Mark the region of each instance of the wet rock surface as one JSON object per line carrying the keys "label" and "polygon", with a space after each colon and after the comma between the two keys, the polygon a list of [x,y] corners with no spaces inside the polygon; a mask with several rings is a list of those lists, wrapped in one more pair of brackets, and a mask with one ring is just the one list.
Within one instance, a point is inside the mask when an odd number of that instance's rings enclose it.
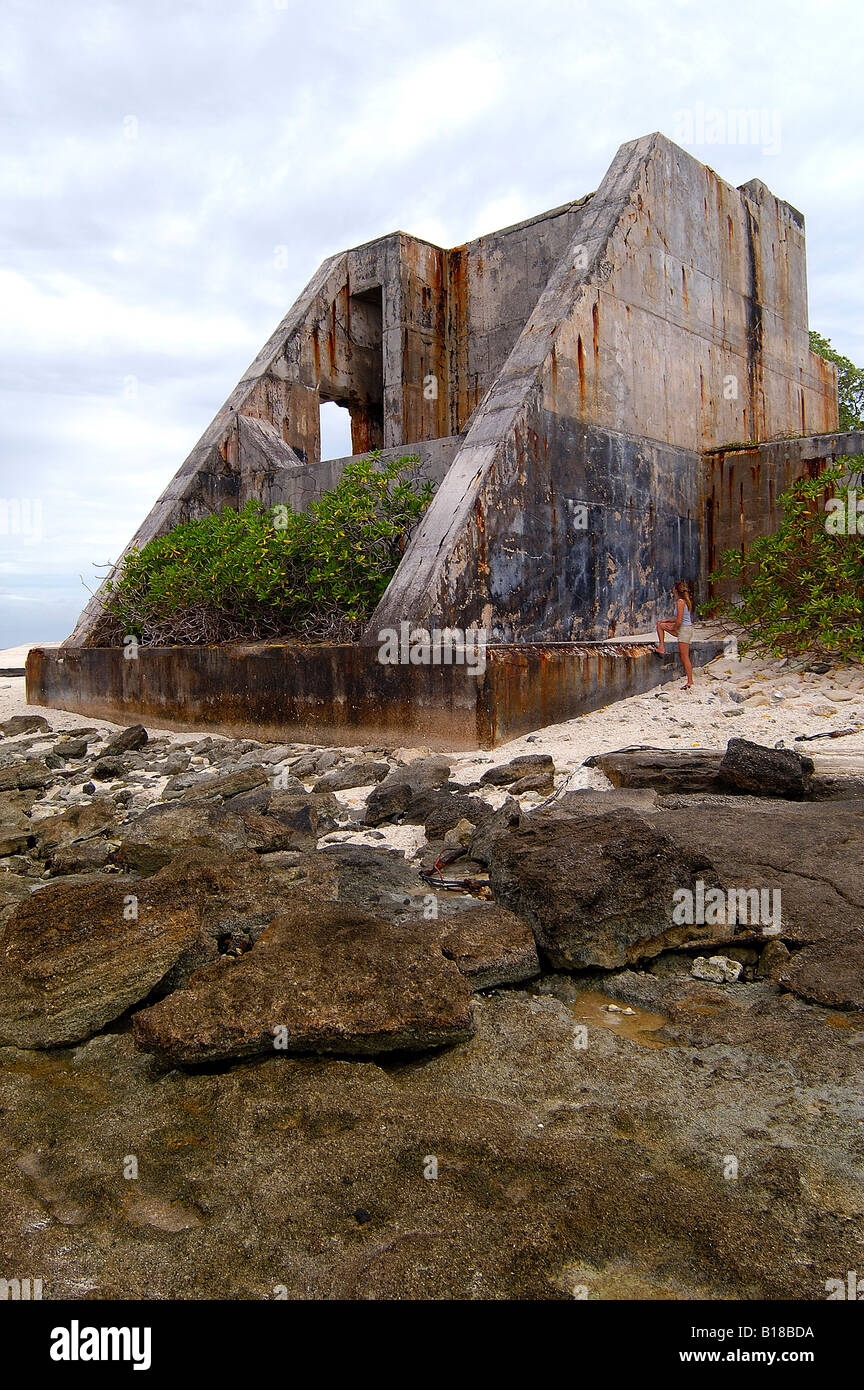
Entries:
{"label": "wet rock surface", "polygon": [[[719,787],[703,761],[646,751],[636,784],[610,789],[604,777],[575,788],[556,757],[506,763],[506,782],[489,757],[463,768],[426,750],[333,750],[206,737],[181,744],[157,733],[62,729],[37,717],[0,740],[0,828],[0,1148],[0,1260],[39,1273],[51,1298],[269,1298],[284,1284],[290,1298],[571,1298],[581,1286],[595,1299],[823,1299],[826,1281],[853,1267],[864,1235],[861,1069],[864,1058],[864,893],[859,884],[864,805],[844,771],[833,773],[841,800],[797,795],[793,762],[744,750],[761,787]],[[783,909],[767,923],[675,923],[673,891],[704,887],[779,890]],[[736,1182],[723,1176],[729,1154],[739,1163]],[[96,763],[109,760],[110,776],[91,781]],[[138,1178],[123,1177],[128,1155],[138,1160]]]}

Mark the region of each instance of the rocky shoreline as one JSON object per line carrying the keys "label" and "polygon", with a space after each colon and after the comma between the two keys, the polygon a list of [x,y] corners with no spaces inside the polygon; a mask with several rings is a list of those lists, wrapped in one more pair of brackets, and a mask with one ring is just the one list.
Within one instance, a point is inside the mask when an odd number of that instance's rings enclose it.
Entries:
{"label": "rocky shoreline", "polygon": [[[0,1251],[4,1265],[42,1278],[46,1298],[824,1299],[826,1281],[853,1269],[864,1233],[864,886],[860,877],[864,784],[856,762],[807,756],[820,742],[740,737],[726,710],[746,707],[768,679],[771,717],[784,717],[776,671],[719,661],[699,695],[716,697],[726,738],[706,748],[601,746],[590,759],[561,757],[567,734],[546,730],[496,754],[451,756],[422,749],[325,749],[97,726],[54,712],[12,714],[0,727]],[[743,890],[775,895],[771,921],[676,920],[672,902]],[[864,689],[858,673],[811,673],[852,698],[832,704],[854,728]],[[604,716],[628,731],[627,710],[613,706]],[[678,696],[678,725],[695,709]]]}

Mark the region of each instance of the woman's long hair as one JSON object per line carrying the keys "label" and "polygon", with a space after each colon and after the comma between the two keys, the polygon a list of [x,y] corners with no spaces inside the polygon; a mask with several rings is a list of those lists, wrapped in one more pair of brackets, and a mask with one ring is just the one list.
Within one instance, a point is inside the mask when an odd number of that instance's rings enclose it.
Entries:
{"label": "woman's long hair", "polygon": [[692,616],[695,610],[695,606],[692,588],[688,582],[684,580],[678,580],[673,587],[673,592],[685,601]]}

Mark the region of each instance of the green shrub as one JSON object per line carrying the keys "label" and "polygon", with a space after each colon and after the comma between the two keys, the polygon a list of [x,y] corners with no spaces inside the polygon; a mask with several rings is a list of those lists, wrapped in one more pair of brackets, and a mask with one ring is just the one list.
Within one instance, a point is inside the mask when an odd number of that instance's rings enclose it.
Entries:
{"label": "green shrub", "polygon": [[283,637],[341,640],[355,639],[384,592],[404,550],[408,536],[432,498],[432,485],[416,478],[417,455],[382,464],[377,452],[347,466],[337,486],[300,514],[281,504],[266,510],[256,501],[181,524],[127,556],[118,579],[110,587],[103,622],[92,640],[94,645],[119,644],[124,636],[133,633],[142,645],[195,644]]}
{"label": "green shrub", "polygon": [[[864,514],[859,517],[862,534],[850,528],[848,534],[839,525],[850,502],[855,511],[856,485],[850,474],[864,467],[864,460],[846,458],[813,479],[799,480],[780,498],[785,516],[775,534],[756,538],[746,551],[729,550],[724,553],[720,570],[710,576],[712,582],[734,581],[739,589],[738,600],[704,606],[707,611],[732,618],[748,632],[744,645],[787,655],[814,652],[864,661]],[[825,508],[830,498],[838,499],[842,507]]]}
{"label": "green shrub", "polygon": [[836,351],[832,346],[830,341],[812,329],[809,335],[811,350],[837,366],[837,374],[839,425],[840,430],[856,430],[864,428],[864,368],[857,367],[851,360]]}

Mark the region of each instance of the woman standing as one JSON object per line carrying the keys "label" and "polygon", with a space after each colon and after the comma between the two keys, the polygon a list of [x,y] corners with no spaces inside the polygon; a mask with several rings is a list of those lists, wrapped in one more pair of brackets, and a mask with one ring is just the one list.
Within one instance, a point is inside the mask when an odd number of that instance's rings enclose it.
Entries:
{"label": "woman standing", "polygon": [[665,655],[665,635],[669,633],[677,636],[678,648],[687,678],[683,688],[690,689],[693,683],[693,675],[690,657],[690,646],[693,630],[692,616],[694,607],[692,590],[686,581],[680,580],[673,585],[672,594],[676,601],[676,616],[672,619],[660,619],[656,625],[659,645],[652,650],[661,655]]}

